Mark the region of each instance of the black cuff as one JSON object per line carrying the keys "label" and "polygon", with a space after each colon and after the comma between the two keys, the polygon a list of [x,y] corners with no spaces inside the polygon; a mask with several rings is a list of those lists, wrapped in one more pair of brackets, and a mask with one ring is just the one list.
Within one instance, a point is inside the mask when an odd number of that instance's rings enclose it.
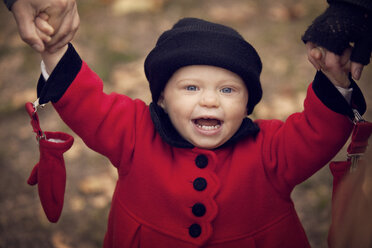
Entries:
{"label": "black cuff", "polygon": [[350,76],[349,78],[351,82],[350,88],[353,89],[351,101],[351,105],[347,102],[343,96],[338,90],[322,72],[318,71],[315,76],[312,86],[313,89],[318,98],[322,101],[323,104],[333,111],[340,114],[347,115],[352,121],[354,118],[354,114],[352,109],[356,109],[361,115],[365,113],[366,109],[366,103],[363,95],[360,89],[353,79]]}
{"label": "black cuff", "polygon": [[80,57],[77,53],[73,46],[69,42],[68,49],[59,62],[51,74],[49,78],[46,83],[42,75],[40,76],[37,87],[37,94],[39,99],[39,103],[42,104],[52,101],[54,103],[58,101],[63,95],[76,77],[80,70],[82,66],[82,61]]}

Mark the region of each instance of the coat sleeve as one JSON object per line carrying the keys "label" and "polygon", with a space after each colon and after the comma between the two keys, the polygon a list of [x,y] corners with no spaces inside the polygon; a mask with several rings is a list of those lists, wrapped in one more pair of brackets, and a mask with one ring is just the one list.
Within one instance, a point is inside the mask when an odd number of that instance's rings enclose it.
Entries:
{"label": "coat sleeve", "polygon": [[[304,102],[304,108],[303,112],[293,114],[284,122],[276,120],[272,121],[260,121],[259,123],[263,137],[264,136],[262,144],[262,159],[267,174],[275,187],[281,192],[288,195],[296,185],[302,182],[312,175],[326,164],[336,155],[346,142],[353,128],[353,124],[349,117],[351,108],[343,97],[324,75],[318,73],[313,82],[308,89],[307,97]],[[353,93],[352,104],[359,103],[362,105],[359,111],[364,114],[365,108],[365,102],[359,88],[353,83],[356,88],[353,89]]]}
{"label": "coat sleeve", "polygon": [[11,10],[11,8],[15,1],[16,3],[16,0],[15,0],[4,0],[4,2],[9,10]]}
{"label": "coat sleeve", "polygon": [[130,158],[134,148],[136,133],[136,123],[141,122],[141,118],[148,112],[148,108],[145,103],[139,100],[133,100],[126,96],[114,93],[110,94],[103,93],[103,84],[101,80],[88,66],[85,62],[81,61],[71,44],[68,50],[50,76],[46,83],[40,78],[38,86],[38,94],[42,103],[52,101],[55,108],[65,123],[92,149],[108,157],[114,166],[118,167],[121,163],[123,157]]}

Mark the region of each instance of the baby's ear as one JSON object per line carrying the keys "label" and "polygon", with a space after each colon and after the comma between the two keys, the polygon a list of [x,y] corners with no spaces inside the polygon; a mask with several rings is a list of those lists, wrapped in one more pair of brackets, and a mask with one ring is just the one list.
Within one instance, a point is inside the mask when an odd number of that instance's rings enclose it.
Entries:
{"label": "baby's ear", "polygon": [[162,91],[161,95],[160,95],[158,100],[157,103],[165,112],[167,112],[166,110],[166,106],[164,98],[164,95]]}

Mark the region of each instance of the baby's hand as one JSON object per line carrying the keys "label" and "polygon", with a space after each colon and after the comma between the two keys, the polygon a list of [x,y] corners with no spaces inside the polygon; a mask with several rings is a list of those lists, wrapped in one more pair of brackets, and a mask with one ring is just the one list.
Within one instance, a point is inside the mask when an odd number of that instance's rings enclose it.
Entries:
{"label": "baby's hand", "polygon": [[[43,40],[45,47],[48,47],[48,42],[52,41],[52,36],[54,32],[54,30],[52,26],[48,23],[49,16],[44,13],[40,13],[35,20],[35,23],[39,37]],[[67,49],[67,44],[64,46],[56,50],[52,53],[47,50],[47,49],[42,52],[41,55],[46,67],[48,74],[52,74],[51,73]]]}
{"label": "baby's hand", "polygon": [[342,56],[339,56],[333,53],[322,47],[317,47],[314,43],[308,42],[306,43],[308,59],[317,70],[321,70],[335,86],[338,86],[344,88],[349,88],[350,84],[350,81],[348,76],[351,70],[351,63],[350,58],[351,52],[351,48],[345,50]]}

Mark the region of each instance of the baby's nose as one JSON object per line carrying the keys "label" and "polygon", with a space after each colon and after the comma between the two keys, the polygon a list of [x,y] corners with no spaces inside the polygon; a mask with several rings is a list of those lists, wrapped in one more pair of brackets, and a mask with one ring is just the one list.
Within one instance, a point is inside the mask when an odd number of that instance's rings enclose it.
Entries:
{"label": "baby's nose", "polygon": [[204,92],[200,100],[200,105],[204,107],[208,107],[210,108],[215,107],[219,107],[220,101],[219,103],[219,98],[217,94],[213,92]]}

